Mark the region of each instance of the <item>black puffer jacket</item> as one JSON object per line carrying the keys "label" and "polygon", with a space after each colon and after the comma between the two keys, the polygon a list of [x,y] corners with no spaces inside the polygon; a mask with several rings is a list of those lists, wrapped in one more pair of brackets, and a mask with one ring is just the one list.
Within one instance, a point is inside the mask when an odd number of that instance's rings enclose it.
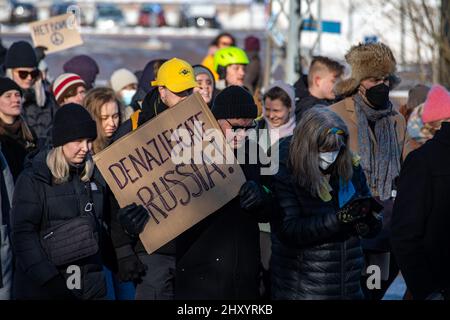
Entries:
{"label": "black puffer jacket", "polygon": [[[42,228],[44,213],[48,215],[48,222],[51,226],[55,226],[80,215],[80,211],[89,200],[85,183],[80,180],[81,169],[71,171],[71,176],[68,182],[56,185],[52,181],[52,175],[45,162],[47,151],[43,150],[32,160],[32,165],[24,170],[17,181],[13,199],[12,214],[12,234],[13,250],[16,260],[16,270],[13,285],[14,296],[18,299],[49,299],[54,298],[44,285],[50,280],[59,274],[67,278],[70,274],[66,273],[66,266],[57,268],[47,257],[40,242],[40,232]],[[81,290],[73,290],[75,295],[82,299],[102,299],[106,293],[106,287],[100,252],[90,257],[71,263],[80,267],[81,271]],[[100,223],[103,210],[105,183],[98,174],[94,173],[91,183],[95,212]]]}
{"label": "black puffer jacket", "polygon": [[35,95],[33,90],[28,90],[24,93],[23,114],[25,119],[29,127],[33,130],[36,135],[37,139],[46,139],[47,137],[48,131],[51,126],[53,122],[53,118],[56,111],[56,103],[53,97],[49,92],[45,92],[46,97],[46,101],[44,106],[39,106],[36,101]]}
{"label": "black puffer jacket", "polygon": [[[307,299],[359,299],[363,297],[360,285],[360,278],[364,261],[359,238],[350,235],[351,229],[344,228],[336,217],[338,184],[331,179],[330,184],[337,193],[332,193],[333,201],[324,202],[296,184],[286,164],[290,141],[290,137],[280,144],[280,171],[275,175],[273,184],[279,207],[272,221],[272,257],[271,262],[273,298],[286,300]],[[366,195],[370,195],[361,166],[356,166],[354,170],[352,181],[356,191],[353,197]]]}

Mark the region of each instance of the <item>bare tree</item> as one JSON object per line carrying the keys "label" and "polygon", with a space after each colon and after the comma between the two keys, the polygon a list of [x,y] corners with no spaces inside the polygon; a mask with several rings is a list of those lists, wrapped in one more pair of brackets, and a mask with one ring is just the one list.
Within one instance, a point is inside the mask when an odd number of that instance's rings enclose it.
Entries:
{"label": "bare tree", "polygon": [[405,19],[408,25],[407,31],[408,35],[414,39],[416,47],[416,62],[420,66],[421,70],[419,77],[424,80],[426,72],[424,57],[426,51],[431,53],[432,75],[433,82],[438,82],[450,88],[450,32],[449,28],[450,18],[450,11],[449,0],[432,1],[428,0],[382,0],[371,3],[380,6],[380,5],[395,9],[386,12],[394,23],[400,19]]}

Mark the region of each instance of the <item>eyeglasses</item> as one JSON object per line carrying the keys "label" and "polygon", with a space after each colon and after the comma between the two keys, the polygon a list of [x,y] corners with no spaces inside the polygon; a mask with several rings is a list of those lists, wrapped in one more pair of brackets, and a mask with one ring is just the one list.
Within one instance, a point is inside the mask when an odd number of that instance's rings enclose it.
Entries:
{"label": "eyeglasses", "polygon": [[230,125],[232,130],[236,131],[237,130],[246,130],[244,131],[256,128],[256,123],[252,122],[252,124],[248,126],[244,126],[236,125],[231,124],[227,119],[226,122]]}
{"label": "eyeglasses", "polygon": [[32,79],[35,79],[39,77],[40,73],[41,72],[37,69],[35,69],[31,71],[19,70],[18,73],[19,77],[23,80],[27,79],[29,75],[30,75]]}

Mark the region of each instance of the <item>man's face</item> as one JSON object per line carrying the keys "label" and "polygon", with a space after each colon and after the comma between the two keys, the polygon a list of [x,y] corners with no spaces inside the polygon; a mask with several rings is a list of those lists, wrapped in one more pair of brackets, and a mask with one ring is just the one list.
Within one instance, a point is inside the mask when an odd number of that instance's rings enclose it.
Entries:
{"label": "man's face", "polygon": [[158,87],[158,88],[161,99],[166,106],[170,108],[174,106],[178,103],[182,101],[192,94],[192,89],[190,89],[177,93],[171,91],[167,88],[162,86]]}
{"label": "man's face", "polygon": [[228,86],[234,85],[239,86],[243,86],[244,84],[245,70],[245,65],[239,64],[233,64],[226,67],[226,77],[225,79]]}
{"label": "man's face", "polygon": [[219,119],[218,122],[226,138],[226,140],[232,148],[236,149],[240,148],[244,144],[248,129],[254,129],[253,123],[253,119]]}
{"label": "man's face", "polygon": [[334,87],[338,78],[336,74],[337,73],[331,72],[325,72],[322,77],[318,78],[317,82],[323,99],[332,100],[336,98],[335,94],[333,90]]}
{"label": "man's face", "polygon": [[76,103],[82,105],[83,105],[83,102],[86,95],[86,88],[82,85],[81,85],[77,87],[73,93],[73,95],[71,95],[65,98],[62,104],[63,105],[70,103]]}

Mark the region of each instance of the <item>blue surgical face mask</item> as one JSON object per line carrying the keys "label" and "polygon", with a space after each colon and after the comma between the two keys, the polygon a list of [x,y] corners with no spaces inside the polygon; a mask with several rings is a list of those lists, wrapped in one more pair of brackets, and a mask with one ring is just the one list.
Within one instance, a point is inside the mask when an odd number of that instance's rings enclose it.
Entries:
{"label": "blue surgical face mask", "polygon": [[322,170],[327,170],[336,160],[338,156],[339,152],[340,151],[331,151],[333,152],[329,152],[319,153],[319,165]]}
{"label": "blue surgical face mask", "polygon": [[126,90],[122,90],[121,93],[122,100],[125,105],[128,106],[131,104],[132,99],[136,92],[136,90],[130,89],[132,90],[127,89]]}

